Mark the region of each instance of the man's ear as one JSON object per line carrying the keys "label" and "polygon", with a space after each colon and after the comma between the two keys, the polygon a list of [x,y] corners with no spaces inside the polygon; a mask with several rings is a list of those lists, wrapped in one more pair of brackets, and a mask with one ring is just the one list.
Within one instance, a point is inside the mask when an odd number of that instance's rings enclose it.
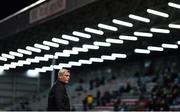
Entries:
{"label": "man's ear", "polygon": [[61,75],[60,76],[59,74],[58,79],[61,79]]}

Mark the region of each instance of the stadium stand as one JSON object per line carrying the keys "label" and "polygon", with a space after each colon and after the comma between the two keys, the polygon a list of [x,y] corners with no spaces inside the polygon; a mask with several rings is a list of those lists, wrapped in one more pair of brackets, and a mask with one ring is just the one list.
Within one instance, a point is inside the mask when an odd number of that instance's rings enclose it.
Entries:
{"label": "stadium stand", "polygon": [[[180,3],[178,0],[104,0],[78,0],[74,1],[66,0],[46,0],[46,1],[23,12],[0,21],[0,54],[1,52],[0,61],[0,110],[11,111],[45,111],[47,108],[47,99],[49,90],[51,86],[57,78],[58,70],[62,68],[69,68],[72,75],[71,81],[68,87],[68,94],[70,98],[71,107],[71,111],[157,111],[180,110],[180,77],[179,68],[180,64],[179,47],[180,43],[179,38],[179,19],[180,15],[178,7]],[[22,49],[31,53],[23,53],[23,56],[19,56],[12,57],[13,52],[22,53]],[[39,72],[33,78],[28,76],[29,71]],[[154,14],[151,9],[160,11],[162,15]],[[38,44],[46,46],[43,49],[37,46]],[[39,48],[34,51],[30,47]],[[47,9],[50,13],[45,12],[41,13]],[[138,15],[141,19],[134,18]],[[74,49],[79,50],[76,53]]]}

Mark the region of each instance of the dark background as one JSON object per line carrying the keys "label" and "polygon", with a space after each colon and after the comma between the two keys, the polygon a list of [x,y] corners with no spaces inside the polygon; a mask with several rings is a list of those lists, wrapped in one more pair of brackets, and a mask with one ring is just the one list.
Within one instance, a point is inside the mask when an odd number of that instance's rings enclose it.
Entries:
{"label": "dark background", "polygon": [[18,11],[26,7],[26,6],[30,6],[29,5],[36,2],[37,1],[39,0],[1,0],[0,7],[0,20]]}

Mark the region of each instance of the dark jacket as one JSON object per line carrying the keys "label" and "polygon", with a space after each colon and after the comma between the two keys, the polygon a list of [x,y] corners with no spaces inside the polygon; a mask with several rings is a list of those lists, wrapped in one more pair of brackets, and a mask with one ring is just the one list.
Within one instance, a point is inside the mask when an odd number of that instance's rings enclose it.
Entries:
{"label": "dark jacket", "polygon": [[51,111],[55,110],[53,111],[59,111],[57,110],[62,111],[69,111],[70,109],[70,105],[68,96],[66,90],[65,84],[63,82],[59,81],[57,81],[53,86],[50,91],[49,93],[48,100],[48,108],[47,110]]}

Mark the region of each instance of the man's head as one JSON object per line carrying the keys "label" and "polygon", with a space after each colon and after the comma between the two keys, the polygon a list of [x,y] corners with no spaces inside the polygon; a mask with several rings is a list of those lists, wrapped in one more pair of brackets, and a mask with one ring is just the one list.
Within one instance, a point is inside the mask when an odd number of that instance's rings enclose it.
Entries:
{"label": "man's head", "polygon": [[58,80],[66,84],[70,83],[69,82],[70,76],[70,71],[66,69],[63,69],[59,70],[58,76]]}

